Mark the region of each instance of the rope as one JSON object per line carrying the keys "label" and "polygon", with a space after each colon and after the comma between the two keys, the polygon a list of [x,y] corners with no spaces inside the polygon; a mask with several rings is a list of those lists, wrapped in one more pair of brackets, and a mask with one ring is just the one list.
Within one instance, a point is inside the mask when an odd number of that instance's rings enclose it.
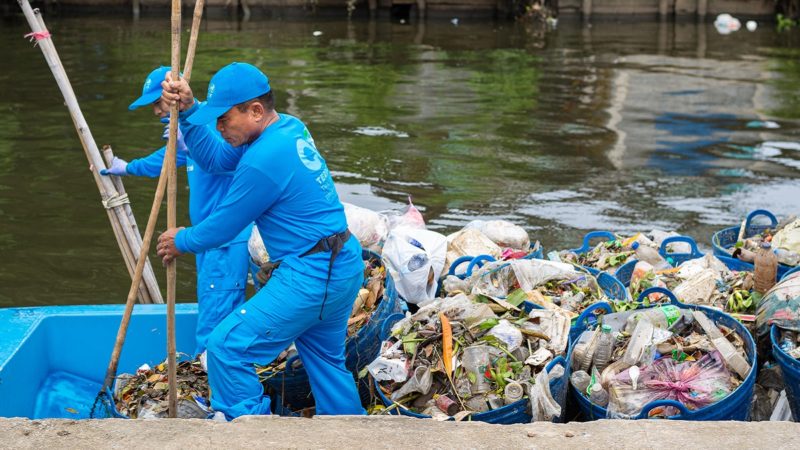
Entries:
{"label": "rope", "polygon": [[27,34],[22,37],[26,38],[30,38],[31,42],[35,40],[37,41],[34,47],[38,44],[38,41],[50,38],[51,36],[50,32],[47,30],[43,30],[45,31],[37,32],[32,32]]}
{"label": "rope", "polygon": [[107,199],[101,201],[103,205],[106,209],[110,209],[130,203],[127,193],[122,195],[116,194],[111,196]]}

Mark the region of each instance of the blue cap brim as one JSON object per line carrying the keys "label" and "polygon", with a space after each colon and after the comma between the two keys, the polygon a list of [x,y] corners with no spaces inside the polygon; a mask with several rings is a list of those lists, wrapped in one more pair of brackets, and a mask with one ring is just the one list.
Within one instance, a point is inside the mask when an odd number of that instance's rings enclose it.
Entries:
{"label": "blue cap brim", "polygon": [[129,110],[134,110],[140,107],[150,105],[152,104],[161,97],[161,91],[159,90],[154,92],[143,95],[128,106]]}
{"label": "blue cap brim", "polygon": [[187,118],[189,123],[195,125],[205,125],[215,120],[233,107],[231,106],[212,106],[205,104],[199,107],[197,111]]}

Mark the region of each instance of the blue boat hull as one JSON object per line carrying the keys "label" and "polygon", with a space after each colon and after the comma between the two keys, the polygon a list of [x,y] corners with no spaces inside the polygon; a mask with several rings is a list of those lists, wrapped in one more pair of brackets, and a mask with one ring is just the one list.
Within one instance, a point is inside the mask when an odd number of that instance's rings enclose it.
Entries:
{"label": "blue boat hull", "polygon": [[[96,305],[92,306],[62,306],[0,309],[0,417],[55,418],[88,418],[95,398],[101,387],[125,305]],[[166,359],[166,310],[164,305],[135,305],[119,364],[118,373],[131,373],[144,363],[155,365]],[[176,325],[177,351],[189,355],[194,351],[197,304],[178,304],[176,308]]]}

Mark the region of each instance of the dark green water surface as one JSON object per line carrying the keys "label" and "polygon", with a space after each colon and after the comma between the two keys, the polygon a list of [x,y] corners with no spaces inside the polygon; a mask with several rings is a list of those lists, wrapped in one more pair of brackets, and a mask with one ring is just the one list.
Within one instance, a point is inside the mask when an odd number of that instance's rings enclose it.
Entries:
{"label": "dark green water surface", "polygon": [[[600,229],[630,232],[669,229],[694,236],[707,249],[713,231],[736,224],[750,210],[765,207],[780,215],[800,212],[800,147],[798,135],[800,72],[796,35],[776,33],[768,24],[722,37],[710,24],[640,22],[584,24],[565,21],[549,32],[515,23],[461,20],[457,27],[446,20],[407,24],[308,18],[301,20],[206,21],[201,32],[193,79],[197,93],[203,93],[214,71],[233,60],[258,64],[271,78],[279,110],[298,116],[307,123],[331,169],[343,200],[374,209],[400,208],[410,194],[432,229],[450,233],[475,218],[504,218],[526,227],[548,250],[576,247],[585,231]],[[22,38],[28,27],[19,17],[0,27],[0,306],[122,303],[130,282],[69,115],[41,52]],[[126,107],[138,94],[144,76],[155,66],[169,63],[169,20],[156,18],[45,17],[97,144],[111,144],[118,155],[127,159],[144,156],[161,145],[161,126],[147,110],[128,112]],[[155,180],[125,178],[142,229],[151,204]],[[194,299],[194,258],[182,257],[179,264],[179,299]],[[179,223],[188,224],[185,171],[179,188]],[[774,120],[781,128],[753,128],[748,122]]]}

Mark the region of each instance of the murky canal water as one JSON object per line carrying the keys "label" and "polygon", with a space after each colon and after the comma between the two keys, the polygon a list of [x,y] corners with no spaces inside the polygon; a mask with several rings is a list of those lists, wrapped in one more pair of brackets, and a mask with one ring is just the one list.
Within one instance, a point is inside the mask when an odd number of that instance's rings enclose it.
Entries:
{"label": "murky canal water", "polygon": [[[549,249],[574,247],[587,230],[646,231],[658,227],[691,235],[707,246],[713,231],[736,222],[751,209],[765,207],[781,215],[800,212],[800,147],[798,133],[800,70],[797,34],[778,34],[766,23],[758,31],[719,36],[712,25],[689,23],[563,23],[550,32],[507,22],[429,20],[426,24],[307,19],[296,21],[207,21],[202,32],[192,82],[202,93],[215,70],[233,60],[248,61],[260,66],[271,78],[279,109],[302,118],[309,126],[334,175],[343,200],[374,209],[400,208],[410,193],[432,228],[449,233],[475,218],[504,218],[524,226]],[[129,281],[71,121],[40,51],[22,39],[28,27],[19,17],[0,26],[0,112],[0,306],[124,302]],[[144,75],[155,66],[169,62],[169,22],[165,19],[45,17],[97,143],[111,144],[118,155],[127,159],[143,156],[161,145],[161,126],[148,111],[128,112],[126,106],[138,95]],[[156,182],[128,177],[125,182],[141,227],[146,222]],[[194,299],[193,259],[179,260],[179,299]],[[179,222],[188,224],[184,175],[181,180]],[[753,121],[775,121],[780,128],[754,127]]]}

